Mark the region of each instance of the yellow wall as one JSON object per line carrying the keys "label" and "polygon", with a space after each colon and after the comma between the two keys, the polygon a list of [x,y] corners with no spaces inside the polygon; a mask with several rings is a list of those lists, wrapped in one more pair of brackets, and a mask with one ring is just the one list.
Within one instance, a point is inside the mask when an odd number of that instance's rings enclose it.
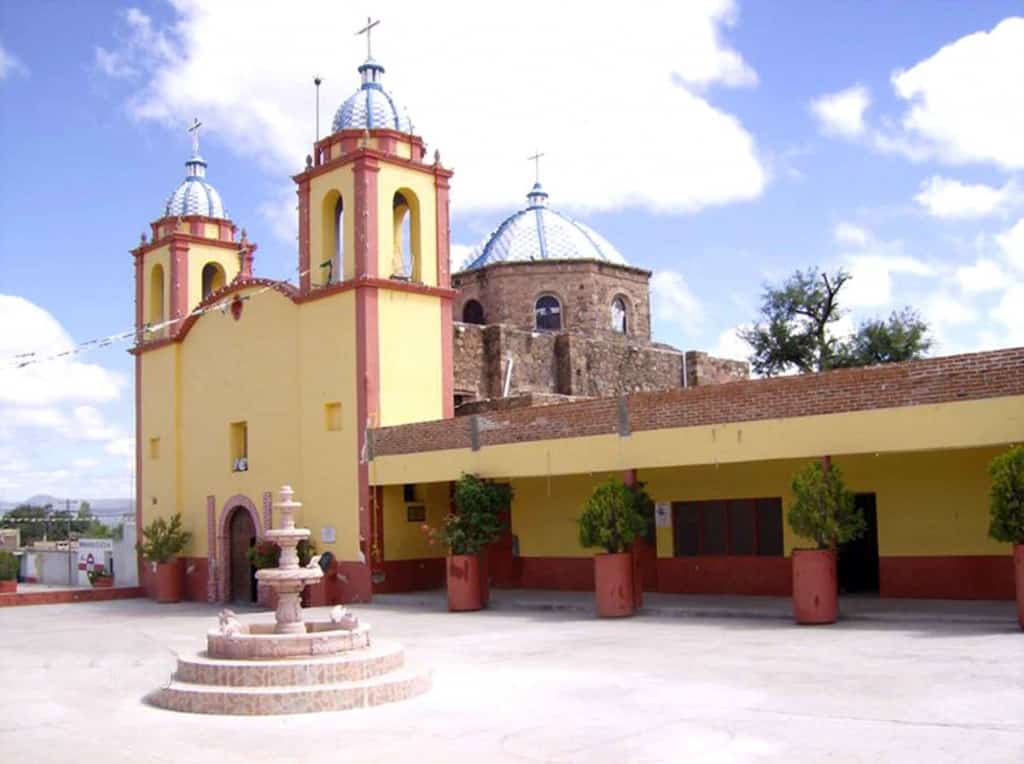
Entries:
{"label": "yellow wall", "polygon": [[190,243],[188,255],[188,311],[193,310],[200,302],[202,298],[202,272],[205,265],[211,262],[217,263],[223,268],[225,276],[225,283],[230,283],[235,277],[240,269],[237,251],[220,247],[194,243]]}
{"label": "yellow wall", "polygon": [[413,277],[414,281],[433,286],[437,286],[436,205],[434,179],[430,174],[415,172],[401,166],[390,165],[382,162],[378,178],[378,243],[379,249],[378,274],[385,279],[393,273],[395,234],[394,221],[392,211],[395,192],[402,192],[413,206],[418,206],[417,218],[411,227],[413,237],[419,232],[419,264]]}
{"label": "yellow wall", "polygon": [[310,181],[310,252],[311,284],[322,285],[327,271],[319,267],[321,263],[333,258],[334,203],[329,204],[329,210],[325,208],[324,201],[333,191],[339,193],[343,202],[342,234],[343,240],[343,271],[345,281],[355,277],[354,250],[354,213],[355,205],[354,182],[351,164],[315,177]]}
{"label": "yellow wall", "polygon": [[441,338],[441,302],[437,297],[397,291],[379,290],[378,296],[379,351],[380,371],[380,410],[376,421],[382,426],[437,419],[443,417]]}
{"label": "yellow wall", "polygon": [[[164,319],[169,318],[170,295],[170,267],[168,247],[165,245],[146,253],[143,257],[143,323],[153,323],[154,297],[152,287],[152,269],[159,264],[163,270],[163,296],[161,314]],[[166,330],[148,335],[148,338],[153,339],[165,336]]]}
{"label": "yellow wall", "polygon": [[[444,556],[447,550],[437,545],[431,545],[421,529],[422,522],[408,522],[406,510],[409,503],[404,502],[403,486],[388,486],[383,489],[384,510],[383,534],[385,560],[421,559]],[[424,504],[426,512],[426,523],[432,527],[438,527],[449,510],[449,483],[435,483],[417,485],[417,504]]]}

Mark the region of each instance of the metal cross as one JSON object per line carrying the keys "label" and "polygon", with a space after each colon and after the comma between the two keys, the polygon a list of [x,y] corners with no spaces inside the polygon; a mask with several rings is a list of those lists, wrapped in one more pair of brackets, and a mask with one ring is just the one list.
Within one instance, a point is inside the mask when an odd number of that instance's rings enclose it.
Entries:
{"label": "metal cross", "polygon": [[371,53],[371,30],[382,22],[379,20],[373,21],[368,15],[366,26],[359,30],[356,34],[357,36],[365,33],[367,41],[367,59],[372,58]]}
{"label": "metal cross", "polygon": [[533,155],[526,158],[529,160],[534,161],[535,165],[535,182],[539,184],[539,161],[545,154],[538,151]]}
{"label": "metal cross", "polygon": [[203,124],[195,117],[193,123],[186,130],[192,134],[192,151],[193,155],[199,155],[199,129]]}

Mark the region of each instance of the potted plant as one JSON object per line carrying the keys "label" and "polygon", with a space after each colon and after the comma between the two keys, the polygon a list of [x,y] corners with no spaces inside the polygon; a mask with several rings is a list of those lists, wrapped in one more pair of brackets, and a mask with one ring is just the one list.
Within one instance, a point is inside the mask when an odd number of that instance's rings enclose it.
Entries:
{"label": "potted plant", "polygon": [[0,550],[0,594],[12,593],[16,593],[17,589],[17,576],[19,568],[19,560],[13,553],[7,550]]}
{"label": "potted plant", "polygon": [[137,549],[144,559],[155,566],[156,578],[156,600],[161,603],[173,603],[182,600],[183,582],[182,568],[177,557],[191,540],[191,533],[183,529],[180,513],[176,513],[169,520],[162,517],[157,517],[142,529],[143,540],[137,544]]}
{"label": "potted plant", "polygon": [[989,467],[992,484],[990,495],[990,521],[989,534],[994,540],[1013,544],[1013,560],[1018,618],[1020,625],[1024,629],[1024,445],[1015,445],[1006,452],[994,458]]}
{"label": "potted plant", "polygon": [[792,553],[792,595],[795,621],[800,624],[827,624],[835,622],[838,614],[837,545],[857,538],[865,532],[866,524],[862,512],[856,507],[853,493],[845,487],[839,469],[825,460],[809,464],[795,475],[792,484],[794,501],[787,515],[788,522],[797,535],[814,541],[816,545],[813,549],[794,549]]}
{"label": "potted plant", "polygon": [[113,585],[113,575],[105,568],[87,570],[87,576],[91,585],[95,588],[111,588]]}
{"label": "potted plant", "polygon": [[456,482],[454,496],[456,512],[447,516],[441,526],[435,529],[425,524],[421,527],[428,536],[429,544],[440,543],[450,548],[446,563],[447,601],[450,611],[478,611],[483,606],[479,555],[482,549],[497,539],[501,531],[498,511],[510,503],[512,495],[510,486],[481,479],[474,475],[464,475]]}
{"label": "potted plant", "polygon": [[654,507],[641,482],[631,486],[617,478],[610,478],[597,486],[586,502],[578,522],[579,540],[582,547],[602,547],[606,552],[594,556],[596,612],[601,617],[619,617],[632,615],[636,606],[634,598],[632,556],[628,550],[633,541],[647,532],[648,519]]}

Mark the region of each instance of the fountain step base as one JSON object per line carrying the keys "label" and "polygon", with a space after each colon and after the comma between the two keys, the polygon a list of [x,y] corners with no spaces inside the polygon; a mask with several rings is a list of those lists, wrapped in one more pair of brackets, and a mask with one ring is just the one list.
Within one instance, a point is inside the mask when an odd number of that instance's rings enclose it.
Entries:
{"label": "fountain step base", "polygon": [[185,657],[179,657],[177,670],[172,678],[175,682],[216,686],[239,687],[268,687],[317,685],[366,680],[401,668],[404,664],[404,649],[397,643],[375,642],[372,646],[337,654],[299,659],[269,660],[229,660],[212,657],[205,652]]}
{"label": "fountain step base", "polygon": [[310,685],[266,687],[234,686],[199,684],[172,680],[168,686],[157,691],[150,696],[150,702],[159,707],[181,712],[234,715],[271,715],[343,710],[368,707],[408,699],[427,692],[431,686],[431,675],[428,670],[405,667],[388,673],[362,680]]}

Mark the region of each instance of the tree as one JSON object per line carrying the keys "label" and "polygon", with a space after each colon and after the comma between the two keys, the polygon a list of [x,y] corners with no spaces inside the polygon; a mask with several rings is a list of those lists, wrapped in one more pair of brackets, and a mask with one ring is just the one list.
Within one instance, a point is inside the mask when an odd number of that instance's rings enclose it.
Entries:
{"label": "tree", "polygon": [[805,271],[797,270],[780,287],[766,286],[762,298],[759,322],[738,334],[752,347],[751,363],[754,371],[767,377],[794,371],[805,373],[846,366],[859,366],[908,360],[921,357],[931,346],[927,324],[910,308],[892,313],[887,321],[876,319],[863,323],[851,337],[839,338],[831,329],[844,314],[839,299],[841,289],[853,277],[841,268],[830,274],[811,268]]}
{"label": "tree", "polygon": [[49,525],[46,521],[50,513],[50,507],[22,505],[5,513],[0,523],[3,527],[20,529],[21,543],[26,546],[43,539]]}

